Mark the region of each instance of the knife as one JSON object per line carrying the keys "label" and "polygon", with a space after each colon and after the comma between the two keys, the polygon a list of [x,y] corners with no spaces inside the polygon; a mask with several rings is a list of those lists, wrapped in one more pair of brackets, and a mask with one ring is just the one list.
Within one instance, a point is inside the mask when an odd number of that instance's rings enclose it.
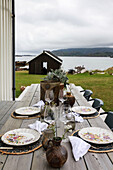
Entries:
{"label": "knife", "polygon": [[0,149],[13,149],[13,147],[0,147]]}

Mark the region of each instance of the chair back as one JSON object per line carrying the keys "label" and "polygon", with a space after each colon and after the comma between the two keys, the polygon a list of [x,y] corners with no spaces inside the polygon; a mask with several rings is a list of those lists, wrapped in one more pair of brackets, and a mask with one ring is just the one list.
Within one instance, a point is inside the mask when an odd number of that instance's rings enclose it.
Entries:
{"label": "chair back", "polygon": [[102,100],[100,99],[95,98],[93,103],[92,106],[94,108],[98,111],[100,110],[101,106],[105,105],[104,104]]}
{"label": "chair back", "polygon": [[113,112],[111,111],[109,111],[106,117],[105,122],[109,127],[111,129],[113,129]]}
{"label": "chair back", "polygon": [[93,93],[91,90],[85,90],[84,94],[83,95],[86,99],[88,102],[90,98]]}

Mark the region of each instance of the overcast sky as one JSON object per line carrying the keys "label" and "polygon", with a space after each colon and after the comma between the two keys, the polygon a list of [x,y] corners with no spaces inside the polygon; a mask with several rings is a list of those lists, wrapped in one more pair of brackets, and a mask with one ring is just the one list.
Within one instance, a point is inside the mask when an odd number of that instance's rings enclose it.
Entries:
{"label": "overcast sky", "polygon": [[19,53],[21,54],[24,53],[28,54],[33,53],[37,54],[41,52],[45,49],[49,50],[69,48],[88,47],[113,47],[113,0],[15,0],[16,27],[16,54]]}

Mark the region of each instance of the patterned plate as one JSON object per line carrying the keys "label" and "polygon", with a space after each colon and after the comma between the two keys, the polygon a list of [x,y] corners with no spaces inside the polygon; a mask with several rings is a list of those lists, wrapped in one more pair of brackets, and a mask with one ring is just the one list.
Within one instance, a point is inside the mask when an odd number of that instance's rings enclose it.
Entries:
{"label": "patterned plate", "polygon": [[89,128],[84,128],[79,131],[78,135],[83,139],[86,141],[97,144],[108,144],[113,142],[113,132],[109,130],[100,128],[98,127],[87,127]]}
{"label": "patterned plate", "polygon": [[6,144],[16,146],[21,146],[30,144],[36,142],[40,137],[40,136],[39,132],[32,129],[20,128],[21,129],[16,129],[6,132],[1,138],[2,141]]}
{"label": "patterned plate", "polygon": [[[88,151],[96,153],[104,153],[113,152],[113,143],[105,144],[98,144],[90,143],[91,145],[90,149]],[[78,136],[78,134],[79,130],[77,130],[73,132],[72,135],[73,136],[79,137],[80,138],[80,136]]]}
{"label": "patterned plate", "polygon": [[73,107],[72,110],[73,111],[82,115],[88,115],[93,114],[98,111],[96,109],[92,107],[80,106],[75,106],[77,107]]}
{"label": "patterned plate", "polygon": [[20,115],[27,115],[25,116],[29,115],[27,116],[35,114],[39,112],[40,112],[40,108],[32,107],[22,107],[17,109],[16,108],[15,113],[16,113]]}

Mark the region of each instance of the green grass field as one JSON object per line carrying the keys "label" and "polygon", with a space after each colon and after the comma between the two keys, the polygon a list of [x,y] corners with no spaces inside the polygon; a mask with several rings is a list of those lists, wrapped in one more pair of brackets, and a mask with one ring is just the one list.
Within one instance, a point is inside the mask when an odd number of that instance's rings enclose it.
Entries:
{"label": "green grass field", "polygon": [[[93,91],[92,99],[93,98],[99,98],[103,100],[104,104],[104,106],[102,108],[107,111],[112,110],[113,112],[113,76],[108,74],[102,75],[104,74],[99,74],[89,75],[89,73],[83,73],[85,74],[69,75],[68,74],[69,82],[70,83],[74,83],[76,85],[81,86],[85,89],[89,89]],[[22,86],[28,86],[32,84],[39,83],[43,80],[41,79],[46,76],[42,75],[34,75],[28,74],[28,71],[17,71],[16,74],[16,96],[17,98],[20,94],[21,93],[20,88]]]}

